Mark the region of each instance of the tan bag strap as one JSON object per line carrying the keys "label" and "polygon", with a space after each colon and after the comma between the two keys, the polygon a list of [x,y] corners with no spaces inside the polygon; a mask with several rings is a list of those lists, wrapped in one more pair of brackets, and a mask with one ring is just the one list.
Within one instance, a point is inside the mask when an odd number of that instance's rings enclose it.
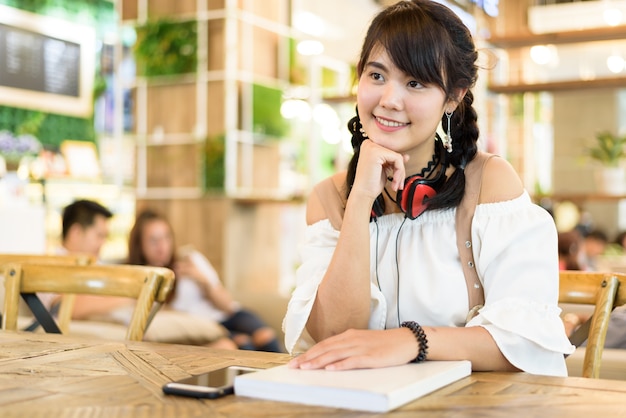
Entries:
{"label": "tan bag strap", "polygon": [[331,224],[337,231],[341,230],[342,223],[347,201],[345,189],[345,185],[339,184],[338,181],[346,177],[342,176],[331,176],[322,181],[315,186],[314,191],[319,196],[319,200],[322,204],[326,214]]}
{"label": "tan bag strap", "polygon": [[484,291],[477,273],[472,249],[471,230],[472,221],[477,204],[479,199],[482,181],[484,164],[494,155],[478,151],[474,159],[465,167],[465,175],[466,181],[464,197],[456,211],[456,221],[455,221],[457,241],[457,245],[462,267],[466,282],[468,292],[469,304],[470,309],[467,316],[467,321],[473,317],[484,304]]}

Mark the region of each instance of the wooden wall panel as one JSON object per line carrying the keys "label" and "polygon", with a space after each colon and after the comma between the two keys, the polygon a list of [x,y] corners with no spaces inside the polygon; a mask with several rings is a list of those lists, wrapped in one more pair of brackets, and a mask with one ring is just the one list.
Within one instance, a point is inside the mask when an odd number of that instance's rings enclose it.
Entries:
{"label": "wooden wall panel", "polygon": [[[245,188],[252,187],[256,190],[268,190],[277,189],[279,185],[280,150],[278,142],[269,141],[264,144],[254,144],[252,147],[253,163],[251,167],[245,157],[248,151],[243,149],[249,145],[239,144],[238,159],[238,185]],[[247,171],[251,171],[251,176],[246,175]]]}
{"label": "wooden wall panel", "polygon": [[208,0],[207,2],[207,6],[208,10],[210,10],[223,9],[225,6],[225,0]]}
{"label": "wooden wall panel", "polygon": [[196,88],[195,84],[180,84],[176,85],[149,86],[148,93],[147,130],[149,134],[162,130],[165,133],[174,133],[193,132],[196,120],[195,108],[196,98]]}
{"label": "wooden wall panel", "polygon": [[[255,74],[271,78],[278,78],[278,43],[282,38],[276,34],[260,28],[252,28],[253,38],[253,46],[252,50],[254,55],[252,62],[252,68],[241,68],[247,71],[251,71]],[[242,64],[246,62],[245,57],[241,56],[240,61]],[[282,42],[287,42],[284,38]],[[242,49],[242,54],[245,52]]]}
{"label": "wooden wall panel", "polygon": [[525,35],[529,35],[530,31],[528,28],[528,8],[534,5],[534,0],[501,0],[498,5],[499,9],[499,16],[496,18],[489,19],[490,25],[490,30],[493,37],[501,37]]}
{"label": "wooden wall panel", "polygon": [[224,33],[224,20],[221,19],[208,20],[208,33],[207,70],[214,71],[224,70],[225,66]]}
{"label": "wooden wall panel", "polygon": [[213,137],[219,135],[224,135],[225,131],[224,121],[225,119],[225,113],[224,104],[225,100],[224,87],[224,81],[212,81],[207,83],[207,89],[208,99],[206,121],[208,137]]}
{"label": "wooden wall panel", "polygon": [[[149,16],[154,17],[167,17],[171,15],[195,13],[196,9],[196,0],[149,0],[148,4]],[[138,17],[138,2],[143,0],[120,0],[122,3],[122,20],[136,20]],[[224,0],[207,0],[207,10],[217,10],[225,8]]]}
{"label": "wooden wall panel", "polygon": [[[244,0],[240,0],[239,8],[247,11],[253,14],[275,22],[280,22],[282,17],[287,19],[289,14],[284,12],[288,9],[289,0],[272,0],[254,1],[250,2]],[[283,21],[282,24],[288,24],[288,22]]]}
{"label": "wooden wall panel", "polygon": [[121,11],[122,9],[122,20],[136,20],[138,16],[138,5],[137,0],[122,0]]}
{"label": "wooden wall panel", "polygon": [[236,204],[232,206],[228,225],[226,249],[230,259],[228,265],[230,269],[230,289],[235,292],[247,292],[259,294],[276,292],[280,275],[281,239],[281,213],[282,203],[269,203],[261,204]]}
{"label": "wooden wall panel", "polygon": [[148,183],[148,187],[194,187],[202,185],[202,153],[203,145],[199,144],[179,144],[175,145],[169,145],[153,146],[148,148],[147,175]]}
{"label": "wooden wall panel", "polygon": [[165,18],[178,15],[191,14],[196,13],[196,0],[148,0],[148,14],[150,18]]}

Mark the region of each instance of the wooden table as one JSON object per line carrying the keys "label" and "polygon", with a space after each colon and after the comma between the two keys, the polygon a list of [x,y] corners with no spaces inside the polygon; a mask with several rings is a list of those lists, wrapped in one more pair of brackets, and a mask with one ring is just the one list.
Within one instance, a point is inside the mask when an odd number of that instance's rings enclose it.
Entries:
{"label": "wooden table", "polygon": [[[0,414],[1,418],[74,417],[102,418],[111,417],[153,418],[160,417],[229,417],[238,418],[261,417],[375,417],[384,415],[258,400],[230,395],[216,400],[203,400],[163,395],[160,387],[166,382],[228,365],[267,367],[285,363],[289,355],[246,351],[224,351],[199,347],[135,342],[113,342],[82,339],[51,334],[0,332]],[[385,415],[393,417],[576,417],[580,416],[606,418],[626,415],[626,381],[595,380],[579,378],[554,378],[515,373],[476,373]]]}

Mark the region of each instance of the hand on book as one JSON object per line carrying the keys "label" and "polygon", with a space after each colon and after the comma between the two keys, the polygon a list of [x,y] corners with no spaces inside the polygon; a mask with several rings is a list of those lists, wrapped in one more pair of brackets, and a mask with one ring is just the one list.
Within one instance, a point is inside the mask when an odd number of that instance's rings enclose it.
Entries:
{"label": "hand on book", "polygon": [[407,327],[387,330],[358,330],[352,329],[321,341],[304,353],[296,357],[289,362],[290,368],[340,370],[385,367],[406,364],[416,357],[418,350],[418,344],[412,332]]}

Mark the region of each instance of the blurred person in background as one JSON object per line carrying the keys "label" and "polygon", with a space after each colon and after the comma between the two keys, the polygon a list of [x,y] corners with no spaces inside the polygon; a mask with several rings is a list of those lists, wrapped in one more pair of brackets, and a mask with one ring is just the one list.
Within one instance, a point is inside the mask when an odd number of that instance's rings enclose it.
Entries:
{"label": "blurred person in background", "polygon": [[151,210],[145,210],[138,215],[129,237],[128,264],[148,265],[171,268],[176,274],[175,288],[172,296],[166,304],[167,309],[185,313],[204,320],[218,322],[229,331],[230,337],[239,349],[243,349],[276,352],[282,352],[274,330],[263,322],[257,315],[241,307],[222,284],[217,273],[207,258],[190,246],[183,247],[177,252],[175,248],[174,235],[170,224],[165,217]]}
{"label": "blurred person in background", "polygon": [[598,271],[598,258],[604,254],[607,248],[609,241],[607,234],[602,230],[596,228],[583,235],[582,246],[582,253],[581,266],[584,270],[591,271]]}
{"label": "blurred person in background", "polygon": [[558,246],[559,268],[561,270],[581,270],[580,260],[582,253],[582,237],[576,229],[558,233]]}
{"label": "blurred person in background", "polygon": [[[72,254],[93,256],[100,263],[100,253],[109,236],[109,221],[114,215],[109,209],[96,201],[81,199],[73,202],[65,207],[62,212],[62,234],[61,247],[57,249],[57,254]],[[84,319],[94,316],[105,314],[121,306],[128,306],[131,299],[120,297],[85,295],[77,295],[75,301],[72,313],[72,319]],[[60,299],[54,294],[55,298],[53,304]]]}

